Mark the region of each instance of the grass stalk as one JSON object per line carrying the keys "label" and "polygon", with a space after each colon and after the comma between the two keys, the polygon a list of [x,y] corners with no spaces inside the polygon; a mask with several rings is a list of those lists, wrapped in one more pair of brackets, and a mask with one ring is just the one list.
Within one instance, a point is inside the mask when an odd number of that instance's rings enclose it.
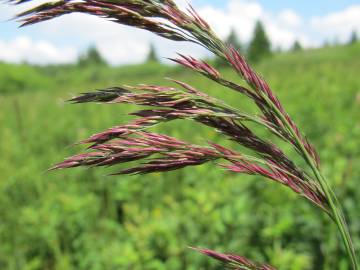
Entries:
{"label": "grass stalk", "polygon": [[[228,163],[219,165],[233,172],[264,176],[285,185],[323,209],[336,224],[342,238],[352,270],[359,270],[355,252],[349,230],[341,206],[334,192],[320,170],[320,162],[317,152],[287,113],[267,82],[253,70],[244,57],[237,50],[221,41],[206,22],[190,6],[185,13],[179,9],[173,0],[132,0],[116,2],[103,0],[78,2],[70,0],[44,4],[21,14],[23,25],[33,24],[73,12],[80,12],[114,20],[115,22],[147,30],[165,38],[175,41],[186,41],[198,44],[228,62],[251,89],[236,84],[223,78],[218,71],[206,62],[182,55],[177,59],[172,60],[205,76],[222,86],[237,91],[251,100],[260,110],[261,116],[247,114],[201,92],[191,86],[176,80],[171,80],[182,88],[147,85],[142,85],[135,87],[115,87],[81,95],[72,99],[72,103],[100,102],[105,103],[121,103],[152,107],[152,109],[139,111],[130,114],[141,117],[126,125],[117,126],[90,137],[81,143],[92,143],[88,152],[71,157],[53,167],[53,170],[83,166],[91,167],[98,166],[110,166],[137,160],[146,161],[137,166],[123,170],[115,174],[141,174],[174,170],[190,166],[195,166],[217,160],[224,160]],[[206,147],[191,144],[165,135],[148,132],[144,130],[160,123],[171,121],[178,119],[190,119],[214,129],[225,137],[250,150],[255,156],[247,156],[211,142]],[[248,125],[248,121],[258,123],[285,141],[293,146],[312,172],[313,176],[309,176],[304,168],[298,166],[274,143],[257,135]],[[219,253],[209,250],[198,251],[224,263],[231,268],[273,270],[267,264],[260,267],[240,256]],[[26,0],[9,0],[19,5]]]}
{"label": "grass stalk", "polygon": [[328,213],[330,217],[335,223],[340,233],[341,237],[346,249],[347,254],[351,263],[353,270],[359,270],[355,251],[347,223],[343,214],[342,208],[334,192],[328,183],[327,179],[324,177],[318,168],[314,163],[313,159],[311,158],[301,142],[300,138],[299,138],[283,115],[276,106],[272,106],[277,115],[282,121],[286,126],[290,132],[293,136],[297,144],[300,148],[305,160],[310,167],[316,178],[316,179],[325,195],[329,205],[331,213]]}

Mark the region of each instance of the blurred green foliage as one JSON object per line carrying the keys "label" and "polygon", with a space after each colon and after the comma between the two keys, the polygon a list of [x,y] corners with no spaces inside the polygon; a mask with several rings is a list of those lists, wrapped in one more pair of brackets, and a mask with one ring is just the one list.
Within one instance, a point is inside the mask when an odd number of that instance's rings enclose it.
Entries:
{"label": "blurred green foliage", "polygon": [[[91,104],[81,105],[68,105],[63,101],[77,93],[120,84],[153,83],[164,83],[163,77],[173,77],[192,84],[241,108],[253,110],[244,97],[216,85],[181,68],[151,63],[145,65],[114,68],[105,66],[60,66],[32,67],[25,65],[0,64],[0,269],[19,270],[49,269],[64,270],[145,269],[149,270],[182,269],[221,269],[214,262],[188,249],[187,246],[198,246],[226,252],[232,252],[272,264],[283,270],[337,269],[344,270],[349,269],[336,228],[323,213],[284,187],[257,177],[233,174],[222,170],[212,164],[161,174],[108,177],[109,169],[76,169],[53,172],[45,172],[51,165],[80,150],[80,146],[68,147],[73,143],[111,126],[124,123],[130,118],[125,113],[134,110],[132,106]],[[346,210],[356,247],[360,251],[360,192],[358,185],[360,178],[360,63],[360,43],[349,46],[276,55],[260,63],[256,67],[269,82],[290,114],[315,145],[321,155],[324,174],[330,179]],[[198,127],[195,123],[181,121],[157,127],[153,130],[202,144],[208,140],[238,148],[211,129]],[[222,69],[225,75],[239,81],[229,69]],[[292,150],[284,146],[284,150],[296,159]]]}

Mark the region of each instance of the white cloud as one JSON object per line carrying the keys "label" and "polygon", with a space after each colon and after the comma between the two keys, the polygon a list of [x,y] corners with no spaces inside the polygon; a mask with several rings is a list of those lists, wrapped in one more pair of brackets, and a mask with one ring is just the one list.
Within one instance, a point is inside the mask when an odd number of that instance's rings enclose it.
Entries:
{"label": "white cloud", "polygon": [[307,45],[311,45],[306,36],[299,28],[302,24],[302,18],[292,10],[288,9],[282,11],[278,14],[273,14],[267,11],[258,3],[254,1],[242,0],[230,0],[225,8],[226,9],[219,9],[209,6],[200,9],[200,13],[204,18],[210,22],[216,32],[223,38],[229,33],[231,28],[235,28],[242,42],[248,43],[251,39],[255,23],[257,20],[261,20],[264,24],[267,33],[274,47],[289,48],[296,39]]}
{"label": "white cloud", "polygon": [[177,51],[180,52],[194,53],[198,56],[202,56],[206,55],[206,51],[197,45],[182,43],[177,43],[163,39],[143,30],[136,29],[118,24],[93,16],[81,14],[70,14],[42,23],[30,26],[26,29],[36,30],[36,35],[60,44],[65,44],[73,48],[79,52],[83,51],[89,44],[96,45],[100,52],[109,63],[114,65],[128,63],[139,63],[144,61],[148,52],[150,43],[155,44],[159,56],[163,58],[168,57],[173,57]]}
{"label": "white cloud", "polygon": [[[160,57],[173,57],[175,52],[190,53],[195,56],[201,57],[209,54],[201,47],[185,43],[175,43],[141,30],[134,29],[91,16],[79,14],[71,14],[43,23],[28,27],[24,30],[12,30],[25,37],[19,38],[0,38],[0,59],[17,62],[24,60],[35,63],[44,63],[51,62],[60,63],[74,61],[76,55],[91,44],[96,45],[102,54],[111,64],[138,63],[144,60],[148,52],[149,44],[154,43]],[[232,27],[236,30],[242,42],[247,43],[251,38],[255,22],[260,19],[264,25],[274,47],[289,48],[295,40],[299,40],[305,46],[313,46],[320,45],[327,38],[337,36],[342,40],[347,39],[350,31],[357,29],[360,33],[360,5],[353,6],[341,11],[324,16],[320,16],[307,20],[301,17],[293,10],[287,9],[274,13],[267,11],[255,0],[230,0],[221,8],[217,8],[209,4],[195,7],[199,12],[222,38],[226,37]],[[26,7],[4,7],[0,11],[0,19],[4,20]],[[185,0],[176,1],[184,8],[191,1]],[[36,0],[41,3],[47,0]]]}
{"label": "white cloud", "polygon": [[0,2],[1,6],[0,11],[0,22],[2,22],[13,18],[14,16],[22,11],[32,7],[36,5],[43,4],[41,3],[50,2],[47,0],[32,0],[31,2],[22,4],[20,5],[16,5],[8,3],[5,1]]}
{"label": "white cloud", "polygon": [[321,38],[335,38],[342,42],[347,41],[352,31],[356,31],[360,34],[360,5],[354,5],[340,11],[332,13],[322,17],[317,16],[311,19],[310,24],[313,29],[318,32]]}
{"label": "white cloud", "polygon": [[80,14],[72,14],[40,24],[32,26],[37,28],[38,32],[42,35],[61,41],[72,40],[73,46],[82,46],[81,50],[85,49],[83,44],[94,44],[99,49],[101,53],[111,64],[136,63],[143,61],[147,52],[149,43],[151,38],[151,34],[124,26],[92,16]]}
{"label": "white cloud", "polygon": [[254,23],[257,19],[259,19],[264,16],[264,11],[258,3],[232,0],[230,0],[225,9],[221,9],[210,6],[206,6],[199,9],[199,12],[209,23],[218,35],[223,38],[227,36],[233,26],[237,31],[241,40],[249,40],[251,36]]}
{"label": "white cloud", "polygon": [[301,17],[291,9],[286,9],[282,11],[281,11],[278,16],[280,22],[291,27],[299,27],[302,25],[303,21]]}
{"label": "white cloud", "polygon": [[6,61],[11,62],[19,63],[25,60],[31,63],[44,64],[51,62],[52,63],[66,63],[75,61],[77,53],[73,48],[69,47],[65,47],[61,48],[54,45],[46,41],[34,41],[28,37],[18,37],[10,41],[0,41],[0,58]]}
{"label": "white cloud", "polygon": [[177,0],[175,1],[180,8],[186,8],[190,5],[188,4],[193,4],[191,0]]}

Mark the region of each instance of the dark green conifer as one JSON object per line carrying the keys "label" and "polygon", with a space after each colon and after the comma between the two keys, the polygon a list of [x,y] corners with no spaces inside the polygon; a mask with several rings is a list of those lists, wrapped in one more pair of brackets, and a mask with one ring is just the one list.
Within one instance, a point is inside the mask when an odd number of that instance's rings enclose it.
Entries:
{"label": "dark green conifer", "polygon": [[297,40],[296,40],[293,45],[291,49],[291,51],[295,52],[300,51],[302,50],[302,46],[300,42]]}
{"label": "dark green conifer", "polygon": [[157,62],[159,61],[157,55],[155,47],[153,44],[150,44],[150,47],[149,52],[146,59],[146,62]]}
{"label": "dark green conifer", "polygon": [[266,57],[270,55],[271,55],[271,44],[269,38],[268,38],[262,23],[259,21],[257,21],[252,39],[250,42],[248,50],[248,57],[249,61],[253,62],[257,62]]}
{"label": "dark green conifer", "polygon": [[98,50],[95,46],[90,46],[85,53],[80,56],[78,62],[78,64],[81,66],[96,65],[107,65],[107,63]]}

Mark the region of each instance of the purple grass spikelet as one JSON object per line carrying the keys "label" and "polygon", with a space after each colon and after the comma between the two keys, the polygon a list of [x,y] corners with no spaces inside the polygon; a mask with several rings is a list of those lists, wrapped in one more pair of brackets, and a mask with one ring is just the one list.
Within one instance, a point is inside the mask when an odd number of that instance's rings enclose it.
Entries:
{"label": "purple grass spikelet", "polygon": [[[76,167],[110,167],[132,161],[143,162],[121,170],[114,174],[140,174],[169,171],[211,162],[234,173],[257,175],[272,180],[289,188],[306,199],[325,212],[338,227],[352,270],[359,270],[355,251],[350,233],[340,203],[330,185],[321,172],[319,155],[313,146],[292,119],[268,83],[250,66],[242,55],[230,45],[225,44],[215,33],[207,22],[190,6],[184,12],[171,0],[123,0],[119,1],[105,0],[62,0],[41,4],[18,15],[21,26],[30,25],[73,13],[81,13],[94,16],[120,24],[149,31],[161,37],[174,41],[187,41],[201,46],[211,53],[223,59],[244,82],[244,85],[227,79],[216,69],[204,61],[180,54],[171,60],[209,79],[216,84],[239,93],[239,98],[244,98],[257,107],[257,113],[250,113],[228,105],[223,101],[210,96],[187,83],[174,79],[169,79],[176,87],[153,85],[119,86],[85,93],[69,101],[73,103],[84,103],[93,102],[117,105],[124,104],[151,107],[129,113],[137,118],[126,124],[122,124],[104,131],[80,142],[89,145],[85,153],[73,156],[56,165],[51,169],[62,169]],[[232,149],[210,142],[205,146],[197,145],[161,134],[153,133],[147,130],[156,125],[175,120],[190,120],[197,124],[209,127],[236,145]],[[220,253],[204,249],[195,249],[200,252],[221,262],[230,269],[259,270],[272,270],[271,266],[255,264],[240,256]],[[296,163],[276,142],[256,133],[250,124],[255,124],[259,127],[272,133],[294,149],[303,162]],[[10,3],[21,4],[33,0],[9,0]],[[246,154],[234,149],[239,146],[246,149]]]}
{"label": "purple grass spikelet", "polygon": [[200,252],[200,253],[216,260],[222,263],[227,269],[242,270],[276,270],[276,269],[269,265],[263,264],[258,264],[253,262],[246,258],[245,257],[233,254],[226,254],[207,249],[195,248],[191,248],[194,250]]}

